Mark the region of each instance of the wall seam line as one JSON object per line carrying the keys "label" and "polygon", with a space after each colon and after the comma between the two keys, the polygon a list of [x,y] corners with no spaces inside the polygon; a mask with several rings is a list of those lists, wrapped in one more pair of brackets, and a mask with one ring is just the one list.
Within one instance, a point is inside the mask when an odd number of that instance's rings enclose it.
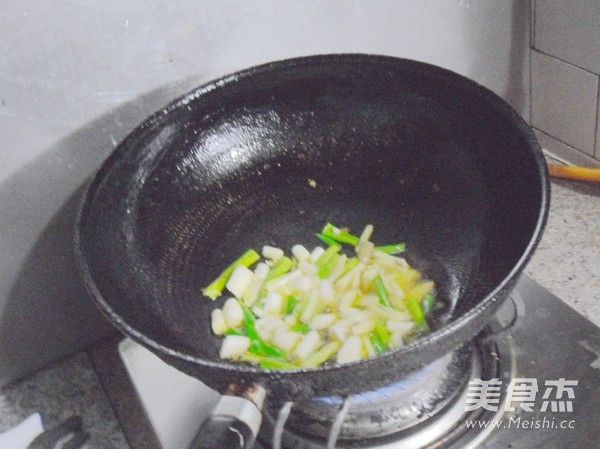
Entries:
{"label": "wall seam line", "polygon": [[533,129],[543,133],[562,144],[579,152],[586,156],[590,157],[595,159],[594,155],[590,155],[590,154],[566,142],[565,142],[559,138],[558,138],[536,125],[532,124],[531,126]]}
{"label": "wall seam line", "polygon": [[600,75],[599,74],[595,72],[568,61],[565,60],[561,58],[536,48],[533,48],[533,50],[545,56],[552,58],[569,65],[579,69],[589,74],[596,76]]}

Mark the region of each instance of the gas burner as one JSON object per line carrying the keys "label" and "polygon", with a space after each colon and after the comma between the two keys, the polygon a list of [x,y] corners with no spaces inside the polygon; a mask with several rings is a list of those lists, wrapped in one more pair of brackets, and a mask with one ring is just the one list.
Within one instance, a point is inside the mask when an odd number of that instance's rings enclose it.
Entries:
{"label": "gas burner", "polygon": [[[466,422],[470,420],[497,419],[496,413],[484,409],[466,413],[465,408],[469,381],[476,379],[489,380],[493,378],[509,379],[514,368],[509,344],[495,341],[489,329],[473,342],[396,382],[371,391],[358,393],[346,398],[337,396],[319,397],[293,404],[268,403],[264,415],[263,424],[258,438],[265,448],[308,449],[319,449],[330,447],[345,448],[378,449],[415,449],[429,446],[437,448],[476,447],[472,442],[479,442],[487,435],[485,429],[466,429]],[[454,446],[459,440],[463,440],[468,433],[469,443]]]}
{"label": "gas burner", "polygon": [[[463,382],[446,399],[420,418],[418,414],[404,421],[404,429],[385,436],[353,440],[341,438],[336,444],[337,448],[407,449],[425,446],[429,449],[463,449],[513,447],[520,449],[590,447],[590,442],[600,441],[597,406],[600,401],[600,379],[597,360],[600,356],[600,329],[585,319],[524,275],[511,295],[512,301],[506,301],[487,331],[474,344],[469,366],[457,370]],[[122,358],[139,395],[145,414],[164,449],[186,449],[220,396],[198,381],[165,364],[146,349],[129,340],[124,340],[119,347]],[[499,378],[504,388],[514,379],[533,378],[542,383],[562,378],[579,380],[571,413],[550,413],[541,411],[542,391],[532,412],[522,411],[519,416],[507,411],[502,417],[483,409],[465,414],[465,406],[468,381],[479,376],[484,379]],[[308,434],[290,418],[283,428],[284,449],[327,448],[327,436]],[[530,421],[546,419],[576,423],[576,428],[538,428],[510,426],[466,429],[467,420],[483,422],[498,421],[506,422],[519,417]],[[255,448],[273,448],[271,442],[279,408],[272,404],[264,418],[260,444]],[[362,396],[354,395],[351,400],[343,403],[340,398],[322,399],[333,404],[333,417],[344,405],[358,404]],[[129,429],[135,428],[136,414],[126,414]],[[296,404],[290,410],[294,415],[306,407]],[[503,410],[506,397],[502,397],[497,410]],[[123,391],[119,389],[118,398],[122,400]],[[432,382],[428,388],[434,388],[436,382]]]}

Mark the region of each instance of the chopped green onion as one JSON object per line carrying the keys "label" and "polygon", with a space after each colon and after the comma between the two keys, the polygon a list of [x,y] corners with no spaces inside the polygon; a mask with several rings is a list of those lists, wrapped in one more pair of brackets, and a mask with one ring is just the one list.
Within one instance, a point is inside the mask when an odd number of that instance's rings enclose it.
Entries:
{"label": "chopped green onion", "polygon": [[374,329],[374,332],[382,343],[387,347],[389,344],[389,340],[390,342],[391,335],[387,327],[386,323],[382,322],[378,323],[377,323]]}
{"label": "chopped green onion", "polygon": [[380,354],[386,351],[388,348],[387,344],[385,344],[377,333],[373,332],[370,336],[370,340],[376,353]]}
{"label": "chopped green onion", "polygon": [[[321,266],[317,273],[320,278],[324,279],[329,277],[336,266],[340,256],[339,254],[334,254],[334,255],[325,265]],[[329,248],[333,248],[333,245],[332,247]]]}
{"label": "chopped green onion", "polygon": [[356,246],[360,240],[359,237],[349,233],[348,231],[339,228],[328,222],[322,230],[321,234],[340,243],[346,243],[351,245]]}
{"label": "chopped green onion", "polygon": [[287,358],[287,353],[273,345],[264,341],[260,335],[256,327],[256,323],[254,315],[247,305],[240,301],[240,302],[244,316],[244,329],[246,334],[250,340],[250,351],[255,354],[260,355],[271,356],[283,358]]}
{"label": "chopped green onion", "polygon": [[261,289],[258,296],[259,300],[257,301],[256,306],[262,307],[262,300],[267,294],[267,290],[264,286],[267,282],[282,276],[291,270],[293,266],[293,261],[288,257],[282,257],[271,267],[265,277],[263,286]]}
{"label": "chopped green onion", "polygon": [[348,273],[360,263],[360,260],[356,257],[352,257],[347,260],[343,270],[340,275],[340,277],[341,277]]}
{"label": "chopped green onion", "polygon": [[429,294],[422,298],[421,304],[425,315],[428,316],[432,313],[436,305],[436,299],[434,295],[433,294]]}
{"label": "chopped green onion", "polygon": [[300,322],[290,327],[290,330],[298,332],[304,334],[308,333],[311,329],[309,325],[306,323]]}
{"label": "chopped green onion", "polygon": [[285,274],[290,271],[293,266],[293,261],[288,257],[282,257],[271,267],[265,278],[265,282],[275,279]]}
{"label": "chopped green onion", "polygon": [[390,341],[391,335],[385,323],[380,322],[375,325],[372,335],[371,333],[371,341],[375,349],[376,353],[380,354],[388,350]]}
{"label": "chopped green onion", "polygon": [[255,364],[260,364],[263,359],[264,361],[264,357],[262,356],[257,355],[250,352],[246,352],[239,356],[239,360]]}
{"label": "chopped green onion", "polygon": [[302,364],[303,367],[316,367],[322,364],[334,356],[341,346],[341,343],[335,341],[331,341],[325,345],[316,352],[309,356]]}
{"label": "chopped green onion", "polygon": [[294,309],[298,303],[299,302],[299,298],[297,296],[293,295],[288,295],[286,300],[285,313],[287,315],[293,313]]}
{"label": "chopped green onion", "polygon": [[380,304],[386,307],[392,307],[389,299],[389,293],[384,284],[383,280],[380,274],[373,279],[375,287],[377,295],[378,295]]}
{"label": "chopped green onion", "polygon": [[259,339],[251,339],[250,346],[250,351],[256,354],[260,355],[277,357],[285,359],[289,358],[288,354],[284,351],[272,344],[264,342],[259,336]]}
{"label": "chopped green onion", "polygon": [[408,297],[406,301],[406,306],[413,319],[417,324],[422,326],[427,325],[425,315],[423,309],[418,301],[414,298]]}
{"label": "chopped green onion", "polygon": [[404,243],[396,243],[398,244],[393,244],[380,246],[376,246],[375,249],[379,251],[383,252],[387,254],[393,255],[404,252],[406,248],[406,244]]}
{"label": "chopped green onion", "polygon": [[269,369],[297,369],[298,366],[285,360],[274,358],[268,357],[264,357],[259,363],[262,368]]}
{"label": "chopped green onion", "polygon": [[334,245],[338,245],[338,242],[335,240],[322,234],[323,233],[316,233],[315,236],[317,238],[327,245],[329,246]]}
{"label": "chopped green onion", "polygon": [[302,315],[302,314],[307,307],[310,301],[309,298],[303,298],[297,305],[294,310],[294,314],[298,315]]}
{"label": "chopped green onion", "polygon": [[329,246],[325,252],[319,257],[315,263],[318,267],[321,267],[327,264],[330,260],[335,257],[341,248],[340,245],[336,244],[335,245]]}
{"label": "chopped green onion", "polygon": [[256,328],[256,324],[254,315],[247,305],[240,301],[239,300],[240,305],[241,305],[244,317],[244,329],[247,336],[252,340],[262,340]]}
{"label": "chopped green onion", "polygon": [[238,266],[242,265],[246,267],[249,267],[255,263],[260,259],[260,255],[254,250],[250,249],[242,255],[230,265],[214,280],[205,288],[203,290],[204,295],[214,300],[220,296],[228,280],[232,273]]}
{"label": "chopped green onion", "polygon": [[[427,322],[438,306],[434,282],[420,277],[420,272],[404,264],[394,264],[392,255],[403,252],[407,246],[403,243],[376,246],[369,240],[374,228],[368,224],[359,237],[350,233],[348,228],[339,228],[328,222],[316,236],[327,245],[312,253],[299,244],[288,258],[279,249],[277,256],[266,261],[254,275],[246,269],[260,259],[260,254],[250,249],[233,263],[202,292],[214,300],[227,288],[239,299],[229,299],[223,309],[215,309],[211,315],[211,324],[215,334],[226,335],[220,354],[224,358],[249,362],[266,369],[275,370],[290,370],[315,367],[336,359],[339,364],[384,353],[394,346],[400,333],[407,343],[430,329]],[[348,308],[348,318],[363,310],[369,313],[355,322],[343,323]],[[341,252],[344,244],[354,245],[355,257],[349,257]],[[374,257],[370,257],[373,249],[377,250]],[[322,253],[313,259],[309,255]],[[238,271],[241,281],[237,283]]]}

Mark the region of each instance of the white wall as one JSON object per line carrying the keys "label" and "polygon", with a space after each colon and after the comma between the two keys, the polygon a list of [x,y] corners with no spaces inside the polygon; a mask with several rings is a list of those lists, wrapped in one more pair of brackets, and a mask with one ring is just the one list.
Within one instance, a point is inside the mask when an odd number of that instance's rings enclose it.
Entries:
{"label": "white wall", "polygon": [[527,117],[528,89],[529,5],[520,0],[353,0],[252,0],[201,1],[197,0],[146,1],[96,0],[6,0],[0,11],[0,243],[0,385],[82,346],[106,334],[109,328],[84,294],[74,267],[71,247],[73,218],[80,187],[122,137],[146,115],[196,83],[258,63],[302,55],[335,52],[379,53],[411,58],[440,65],[470,77],[496,91]]}

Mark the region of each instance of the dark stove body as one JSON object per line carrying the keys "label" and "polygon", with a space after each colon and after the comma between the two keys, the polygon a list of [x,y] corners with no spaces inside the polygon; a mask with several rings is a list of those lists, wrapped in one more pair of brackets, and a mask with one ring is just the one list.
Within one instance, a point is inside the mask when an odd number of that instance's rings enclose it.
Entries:
{"label": "dark stove body", "polygon": [[[492,433],[485,442],[478,446],[483,449],[508,449],[551,448],[572,449],[600,447],[600,329],[546,290],[524,275],[512,295],[518,314],[516,324],[504,338],[509,339],[515,358],[515,377],[537,379],[540,388],[533,412],[507,413],[503,418],[503,426]],[[573,389],[572,412],[553,412],[551,408],[542,413],[545,381],[555,381],[560,379],[574,380],[578,383]],[[537,423],[555,428],[535,428]],[[513,424],[521,417],[521,427]],[[533,423],[525,429],[524,422]]]}
{"label": "dark stove body", "polygon": [[[450,404],[444,404],[443,410],[429,415],[415,426],[384,437],[365,440],[339,439],[337,448],[404,449],[426,448],[433,449],[510,449],[550,448],[571,449],[600,447],[600,329],[526,276],[522,276],[513,293],[490,327],[475,346],[472,371],[467,372],[462,386]],[[321,439],[289,431],[282,440],[284,449],[310,449],[327,447],[326,438]],[[484,398],[495,397],[491,391],[479,395],[480,407],[473,398],[470,412],[466,413],[467,396],[474,396],[476,385],[472,382],[479,378],[489,381],[496,389],[498,399],[494,404]],[[256,447],[260,449],[271,449],[272,432],[276,418],[267,412]],[[165,430],[157,427],[166,426],[147,405],[146,411],[157,433]],[[143,402],[144,392],[131,375]],[[512,380],[514,388],[512,394],[507,392]],[[294,428],[293,423],[288,423],[285,428]],[[195,429],[189,429],[191,438]]]}

